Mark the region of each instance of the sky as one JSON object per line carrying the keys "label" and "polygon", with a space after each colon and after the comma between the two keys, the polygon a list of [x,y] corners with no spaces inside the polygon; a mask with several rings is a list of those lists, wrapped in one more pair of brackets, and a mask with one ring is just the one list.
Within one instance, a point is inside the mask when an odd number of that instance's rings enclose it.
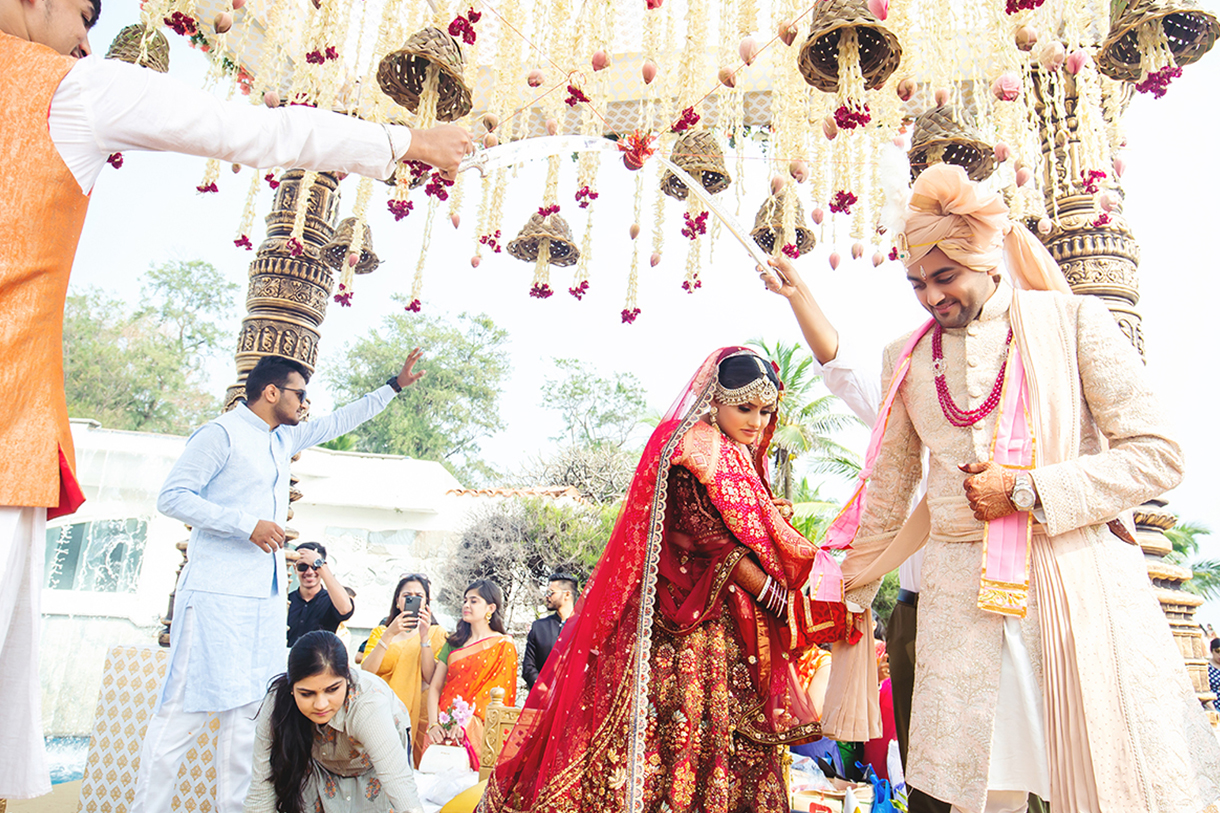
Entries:
{"label": "sky", "polygon": [[[558,415],[539,408],[540,390],[554,373],[551,358],[577,357],[604,375],[629,371],[641,379],[654,412],[664,411],[702,360],[715,348],[755,340],[800,342],[800,334],[786,302],[764,290],[745,251],[723,232],[702,272],[703,287],[692,295],[681,290],[687,243],[680,235],[682,205],[668,201],[665,250],[657,268],[649,268],[651,220],[645,220],[639,241],[629,239],[636,176],[613,160],[604,162],[598,177],[590,290],[581,302],[566,294],[571,272],[556,268],[551,280],[556,295],[543,301],[528,297],[533,267],[504,253],[485,257],[478,269],[471,268],[479,194],[477,177],[466,178],[461,228],[454,229],[443,214],[435,223],[422,297],[426,314],[486,313],[511,334],[508,349],[512,369],[501,399],[502,430],[482,443],[483,458],[507,471],[550,446],[562,429]],[[1216,142],[1220,53],[1212,53],[1184,71],[1161,100],[1137,94],[1126,117],[1125,214],[1141,248],[1139,275],[1148,374],[1164,400],[1187,456],[1188,478],[1166,498],[1173,513],[1220,530],[1219,434],[1208,417],[1220,392],[1214,368],[1201,368],[1220,317],[1218,191],[1220,187]],[[242,288],[231,326],[234,340],[242,313],[248,265],[255,255],[232,246],[252,172],[222,170],[219,194],[201,195],[194,190],[205,172],[203,159],[164,154],[127,153],[122,169],[106,168],[94,189],[70,288],[99,287],[132,302],[139,298],[139,276],[149,265],[172,260],[205,260]],[[867,258],[851,261],[848,241],[836,246],[846,259],[833,271],[826,260],[833,247],[819,237],[819,245],[797,266],[856,357],[879,366],[882,347],[926,319],[895,262],[874,268]],[[371,275],[357,277],[352,308],[331,305],[323,328],[319,372],[308,389],[316,412],[335,406],[326,386],[326,368],[340,360],[342,348],[402,307],[390,297],[410,292],[427,208],[419,200],[411,217],[394,223],[377,192],[372,208],[373,243],[384,264]],[[546,164],[523,166],[511,184],[503,228],[508,239],[541,202]],[[760,160],[736,184],[742,197],[737,219],[747,226],[768,192],[767,170]],[[91,40],[101,51],[121,26],[139,19],[135,0],[108,0]],[[171,74],[199,88],[205,71],[204,59],[171,33]],[[632,250],[640,251],[639,319],[629,326],[620,322]],[[230,359],[220,359],[210,367],[212,389],[220,395],[236,376]],[[644,169],[644,217],[650,218],[656,177]],[[587,214],[565,204],[574,232],[583,233]],[[349,215],[357,179],[344,181],[342,216]],[[862,451],[867,435],[863,429],[846,433],[842,441]],[[1220,625],[1220,603],[1208,603],[1199,618]],[[732,211],[738,211],[736,187],[718,198]],[[1203,555],[1220,558],[1219,538],[1206,540]],[[270,192],[262,193],[259,218],[269,209]],[[262,235],[261,219],[251,237],[257,247]],[[560,190],[575,188],[566,174]]]}

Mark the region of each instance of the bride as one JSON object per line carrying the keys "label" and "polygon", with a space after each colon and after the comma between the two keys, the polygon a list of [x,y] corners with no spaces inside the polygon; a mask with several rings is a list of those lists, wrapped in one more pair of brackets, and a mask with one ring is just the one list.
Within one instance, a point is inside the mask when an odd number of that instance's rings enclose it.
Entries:
{"label": "bride", "polygon": [[[840,639],[847,630],[840,572],[834,560],[790,526],[791,504],[773,498],[766,484],[766,460],[782,386],[771,364],[743,347],[719,349],[706,360],[650,438],[605,551],[572,618],[566,624],[505,746],[480,806],[480,811],[735,811],[789,811],[780,746],[811,740],[821,733],[816,713],[807,703],[794,669],[802,654],[818,643]],[[813,601],[801,590],[808,583]]]}

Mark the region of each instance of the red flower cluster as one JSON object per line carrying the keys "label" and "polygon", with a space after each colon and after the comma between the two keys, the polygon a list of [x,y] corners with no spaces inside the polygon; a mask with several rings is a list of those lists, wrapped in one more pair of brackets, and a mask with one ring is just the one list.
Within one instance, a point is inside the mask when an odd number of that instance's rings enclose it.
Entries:
{"label": "red flower cluster", "polygon": [[891,248],[890,252],[888,253],[887,258],[891,261],[898,261],[898,250],[896,246]]}
{"label": "red flower cluster", "polygon": [[[649,10],[655,10],[661,8],[663,0],[646,0],[646,8]],[[637,311],[638,314],[638,308]]]}
{"label": "red flower cluster", "polygon": [[1044,0],[1006,0],[1006,13],[1011,15],[1023,10],[1030,10],[1038,8],[1043,4]]}
{"label": "red flower cluster", "polygon": [[800,258],[800,252],[798,246],[792,243],[786,243],[781,249],[781,253],[790,258],[795,259]]}
{"label": "red flower cluster", "polygon": [[621,312],[621,319],[623,324],[632,324],[640,314],[640,308],[636,307],[631,309],[624,308]]}
{"label": "red flower cluster", "polygon": [[273,173],[268,173],[264,176],[264,180],[268,183],[269,187],[273,190],[277,189],[280,185],[280,181],[276,180]]}
{"label": "red flower cluster", "polygon": [[205,185],[198,185],[196,188],[199,193],[215,193],[219,192],[217,183],[213,182]]}
{"label": "red flower cluster", "polygon": [[496,230],[493,234],[481,235],[478,240],[479,243],[485,245],[495,253],[502,253],[502,247],[499,242],[501,235],[501,230]]}
{"label": "red flower cluster", "polygon": [[585,280],[575,287],[569,288],[569,293],[577,299],[578,301],[581,300],[589,288],[589,282]]}
{"label": "red flower cluster", "polygon": [[332,60],[336,60],[340,57],[335,46],[327,46],[324,50],[316,50],[309,52],[306,56],[306,62],[312,64],[323,64],[327,61]]}
{"label": "red flower cluster", "polygon": [[428,183],[425,187],[425,194],[443,201],[447,200],[449,196],[447,191],[447,187],[452,187],[456,181],[446,179],[438,172],[433,172],[431,177]]}
{"label": "red flower cluster", "polygon": [[692,218],[689,212],[683,214],[683,217],[685,225],[681,232],[683,236],[688,237],[691,241],[695,240],[698,235],[706,234],[706,224],[709,212],[705,211]]}
{"label": "red flower cluster", "polygon": [[682,288],[688,293],[692,293],[697,289],[702,287],[702,281],[696,278],[693,282],[689,280],[682,282]]}
{"label": "red flower cluster", "polygon": [[577,190],[575,195],[575,199],[578,203],[580,208],[586,209],[590,206],[592,201],[597,199],[599,196],[598,192],[593,191],[586,185]]}
{"label": "red flower cluster", "polygon": [[699,122],[701,117],[694,111],[693,107],[688,107],[682,111],[678,121],[670,128],[674,132],[681,132],[693,127]]}
{"label": "red flower cluster", "polygon": [[405,306],[404,311],[418,313],[421,311],[422,305],[419,299],[413,299],[409,304]]}
{"label": "red flower cluster", "polygon": [[243,234],[239,238],[234,240],[235,247],[244,248],[247,250],[252,250],[252,243],[247,235]]}
{"label": "red flower cluster", "polygon": [[850,214],[851,206],[858,202],[857,196],[849,191],[840,190],[836,192],[834,198],[829,204],[829,208],[832,213],[837,213]]}
{"label": "red flower cluster", "polygon": [[181,36],[187,36],[194,35],[197,31],[197,21],[193,18],[179,11],[175,11],[168,17],[164,18],[165,25]]}
{"label": "red flower cluster", "polygon": [[1150,93],[1156,98],[1162,98],[1165,94],[1173,79],[1180,77],[1182,73],[1182,68],[1174,66],[1167,66],[1161,70],[1151,73],[1136,85],[1136,90],[1142,93]]}
{"label": "red flower cluster", "polygon": [[303,255],[303,246],[297,238],[290,238],[286,244],[289,250],[290,256],[295,257]]}
{"label": "red flower cluster", "polygon": [[579,103],[587,103],[591,100],[585,95],[581,89],[574,85],[570,84],[567,87],[568,95],[564,102],[570,107],[574,107]]}
{"label": "red flower cluster", "polygon": [[531,289],[529,295],[534,298],[545,299],[553,295],[553,291],[550,286],[544,283],[537,283]]}
{"label": "red flower cluster", "polygon": [[116,152],[108,156],[106,160],[110,165],[117,169],[121,168],[124,162],[124,158],[121,152]]}
{"label": "red flower cluster", "polygon": [[617,143],[618,149],[624,153],[623,157],[624,165],[633,171],[641,169],[645,160],[656,152],[654,145],[656,137],[652,135],[646,135],[637,130],[627,135]]}
{"label": "red flower cluster", "polygon": [[477,37],[473,25],[481,19],[481,13],[471,8],[465,16],[459,15],[448,25],[448,33],[455,38],[459,37],[467,44],[475,44]]}
{"label": "red flower cluster", "polygon": [[834,112],[834,120],[840,129],[849,130],[867,125],[871,120],[871,114],[867,104],[854,105],[850,106],[843,104]]}
{"label": "red flower cluster", "polygon": [[1094,228],[1100,228],[1111,223],[1112,221],[1109,213],[1102,213],[1099,217],[1092,221],[1091,226]]}
{"label": "red flower cluster", "polygon": [[537,210],[539,215],[544,218],[548,217],[552,214],[557,214],[560,210],[560,206],[557,204],[551,204],[553,205],[541,207]]}
{"label": "red flower cluster", "polygon": [[432,170],[431,166],[421,161],[413,160],[408,160],[406,164],[410,172],[410,184],[413,185],[421,178],[425,176]]}
{"label": "red flower cluster", "polygon": [[388,211],[394,215],[396,222],[408,216],[410,212],[414,207],[412,201],[408,200],[391,200],[387,202]]}
{"label": "red flower cluster", "polygon": [[1081,176],[1084,191],[1089,194],[1094,194],[1098,192],[1100,188],[1100,181],[1107,177],[1106,172],[1099,170],[1082,171]]}
{"label": "red flower cluster", "polygon": [[335,294],[334,301],[345,307],[350,307],[354,292],[347,291],[344,284],[340,283],[338,287],[338,293]]}

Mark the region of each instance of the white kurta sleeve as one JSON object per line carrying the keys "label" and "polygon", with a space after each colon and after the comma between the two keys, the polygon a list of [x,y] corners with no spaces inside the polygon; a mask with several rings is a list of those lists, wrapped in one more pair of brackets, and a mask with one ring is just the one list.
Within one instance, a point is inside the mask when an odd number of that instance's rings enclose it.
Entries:
{"label": "white kurta sleeve", "polygon": [[863,364],[851,344],[844,341],[841,333],[836,357],[822,366],[814,359],[814,367],[831,393],[842,400],[860,420],[870,426],[875,422],[882,398],[881,384],[875,364]]}
{"label": "white kurta sleeve", "polygon": [[1032,475],[1045,516],[1047,534],[1054,536],[1081,527],[1103,522],[1175,487],[1182,480],[1184,465],[1181,449],[1173,439],[1162,407],[1148,380],[1141,359],[1103,304],[1092,297],[1080,297],[1077,325],[1076,352],[1082,390],[1089,413],[1108,442],[1108,450],[1035,469]]}
{"label": "white kurta sleeve", "polygon": [[166,74],[94,55],[77,61],[53,95],[48,121],[51,137],[84,192],[90,191],[109,154],[126,150],[169,151],[239,163],[258,168],[280,167],[349,172],[379,179],[388,178],[411,145],[411,131],[405,127],[376,124],[305,106],[271,109],[248,103],[223,101],[212,94],[190,86]]}

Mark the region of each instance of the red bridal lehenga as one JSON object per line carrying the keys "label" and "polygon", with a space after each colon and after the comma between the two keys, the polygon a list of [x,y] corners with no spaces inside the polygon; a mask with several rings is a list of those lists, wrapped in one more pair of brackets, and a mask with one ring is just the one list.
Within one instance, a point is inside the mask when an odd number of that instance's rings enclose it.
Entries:
{"label": "red bridal lehenga", "polygon": [[[718,350],[707,359],[650,438],[605,551],[572,618],[566,624],[502,752],[479,808],[483,812],[589,813],[674,811],[788,813],[788,800],[779,746],[816,739],[821,728],[799,685],[794,666],[810,647],[841,638],[847,629],[840,571],[834,561],[781,517],[766,485],[766,452],[776,422],[773,416],[758,449],[745,449],[699,418],[708,411],[720,360],[749,350],[737,347]],[[731,580],[732,571],[745,555],[793,592],[786,618],[773,616]],[[808,583],[811,600],[799,590]]]}

